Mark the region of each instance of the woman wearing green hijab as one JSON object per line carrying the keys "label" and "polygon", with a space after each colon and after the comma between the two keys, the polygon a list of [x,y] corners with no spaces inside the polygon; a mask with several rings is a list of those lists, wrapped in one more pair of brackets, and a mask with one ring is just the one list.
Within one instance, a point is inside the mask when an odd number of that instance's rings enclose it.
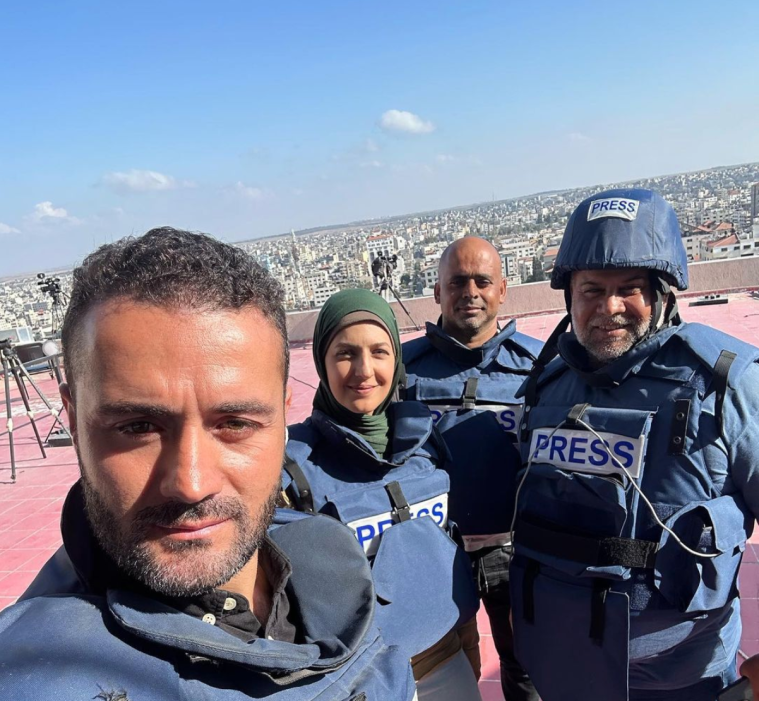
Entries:
{"label": "woman wearing green hijab", "polygon": [[[476,677],[462,649],[455,627],[472,618],[478,606],[468,558],[447,534],[448,474],[436,467],[448,454],[434,427],[429,410],[421,403],[395,401],[402,370],[399,332],[393,310],[379,295],[361,289],[342,291],[332,296],[320,311],[314,332],[313,355],[320,381],[309,420],[290,427],[283,483],[285,497],[295,509],[332,515],[352,529],[372,564],[378,602],[376,618],[386,640],[406,651],[412,662],[420,701],[479,701]],[[335,572],[337,586],[343,573]]]}

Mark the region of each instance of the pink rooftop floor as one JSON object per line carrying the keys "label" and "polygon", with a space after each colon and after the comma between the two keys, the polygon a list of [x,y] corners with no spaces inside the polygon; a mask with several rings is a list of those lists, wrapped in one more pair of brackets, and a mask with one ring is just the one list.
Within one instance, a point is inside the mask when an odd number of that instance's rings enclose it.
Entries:
{"label": "pink rooftop floor", "polygon": [[[0,433],[0,609],[12,604],[20,596],[42,566],[61,544],[59,521],[63,501],[70,487],[78,477],[78,468],[73,448],[48,448],[48,459],[42,459],[18,392],[11,382],[12,411],[14,418],[17,467],[17,483],[12,485],[10,478],[10,456],[7,430]],[[730,304],[689,308],[687,299],[680,302],[682,315],[686,321],[698,321],[731,334],[759,347],[759,293],[745,293],[730,296]],[[745,552],[740,578],[740,586],[743,602],[742,615],[744,627],[741,649],[746,655],[759,654],[759,528]],[[294,398],[288,419],[291,423],[301,421],[310,413],[313,394],[318,381],[311,357],[310,346],[292,348],[291,384]],[[498,662],[487,619],[482,609],[478,617],[482,641],[483,674],[480,684],[483,701],[503,701],[499,680]],[[517,321],[520,332],[545,340],[561,317],[557,314],[526,317]],[[33,407],[43,440],[52,423],[52,418],[32,390]],[[56,385],[44,373],[34,376],[42,391],[59,407]],[[0,410],[4,427],[5,397],[0,382]],[[420,334],[409,334],[405,340]]]}

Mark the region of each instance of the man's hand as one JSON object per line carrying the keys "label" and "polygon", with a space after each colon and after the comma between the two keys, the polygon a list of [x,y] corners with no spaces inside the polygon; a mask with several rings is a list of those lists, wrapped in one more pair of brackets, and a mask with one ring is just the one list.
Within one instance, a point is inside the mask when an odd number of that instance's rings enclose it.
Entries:
{"label": "man's hand", "polygon": [[747,659],[740,667],[740,674],[748,678],[752,688],[754,701],[759,701],[759,653]]}

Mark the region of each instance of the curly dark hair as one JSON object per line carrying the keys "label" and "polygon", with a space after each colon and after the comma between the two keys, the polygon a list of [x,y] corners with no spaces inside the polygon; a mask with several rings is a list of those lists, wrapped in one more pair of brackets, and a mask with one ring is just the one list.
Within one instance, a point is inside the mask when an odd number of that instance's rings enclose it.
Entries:
{"label": "curly dark hair", "polygon": [[249,306],[255,307],[276,327],[283,340],[283,364],[285,383],[289,372],[289,348],[282,286],[261,266],[239,247],[221,242],[207,235],[164,227],[152,229],[140,237],[126,237],[114,243],[104,245],[89,255],[73,273],[73,286],[61,333],[67,378],[72,390],[78,371],[78,331],[86,314],[94,305],[115,299],[125,299],[162,307],[209,310],[238,309]]}

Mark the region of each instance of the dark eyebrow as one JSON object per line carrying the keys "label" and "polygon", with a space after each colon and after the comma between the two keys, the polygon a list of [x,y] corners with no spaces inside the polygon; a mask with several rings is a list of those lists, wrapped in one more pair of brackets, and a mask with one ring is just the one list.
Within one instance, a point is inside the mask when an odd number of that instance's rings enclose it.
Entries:
{"label": "dark eyebrow", "polygon": [[476,273],[469,275],[454,275],[449,279],[453,282],[465,281],[470,279],[479,280],[490,280],[494,277],[486,273]]}
{"label": "dark eyebrow", "polygon": [[269,404],[263,402],[252,400],[253,401],[231,402],[221,404],[214,407],[214,412],[220,414],[251,414],[266,417],[274,416],[277,412],[276,408]]}
{"label": "dark eyebrow", "polygon": [[[178,416],[176,412],[167,407],[162,405],[137,403],[124,401],[109,403],[100,407],[98,413],[102,415],[115,417],[124,416],[133,416],[137,415],[150,418],[163,419]],[[270,417],[276,414],[276,408],[271,405],[257,401],[249,401],[245,402],[228,402],[213,407],[213,412],[217,414],[251,414],[264,417]]]}
{"label": "dark eyebrow", "polygon": [[[647,280],[646,276],[640,275],[635,275],[628,278],[623,279],[619,284],[621,286],[640,283],[645,284]],[[604,286],[604,281],[596,279],[592,279],[588,280],[585,280],[580,283],[582,285],[587,285]]]}
{"label": "dark eyebrow", "polygon": [[165,418],[174,414],[168,407],[160,405],[150,404],[145,404],[123,401],[118,401],[101,405],[98,409],[98,414],[103,415],[116,417],[123,416],[140,415],[152,418]]}
{"label": "dark eyebrow", "polygon": [[[335,349],[338,350],[346,349],[353,350],[360,350],[363,346],[356,344],[351,344],[345,341],[341,341],[335,344]],[[392,347],[392,343],[388,340],[383,340],[371,344],[372,348],[381,346],[385,346]]]}

